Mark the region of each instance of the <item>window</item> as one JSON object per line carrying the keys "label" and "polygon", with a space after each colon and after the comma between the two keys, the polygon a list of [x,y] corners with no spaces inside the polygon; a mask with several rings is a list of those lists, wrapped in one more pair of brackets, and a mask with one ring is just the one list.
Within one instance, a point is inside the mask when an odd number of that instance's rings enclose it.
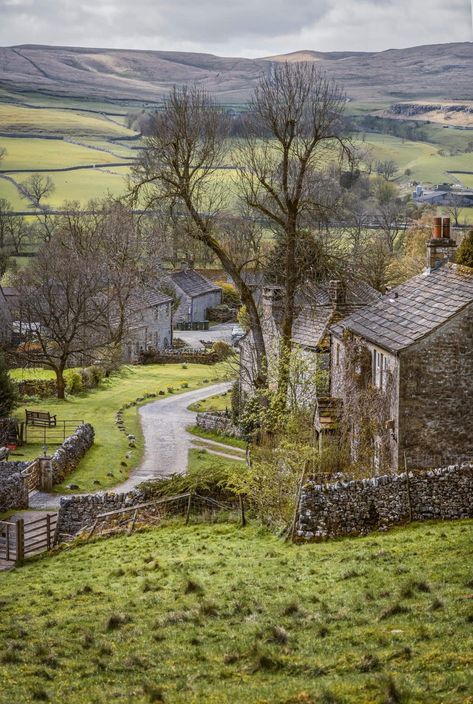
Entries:
{"label": "window", "polygon": [[381,465],[382,445],[380,437],[374,437],[373,454],[373,465],[376,472],[379,472]]}
{"label": "window", "polygon": [[377,350],[373,350],[373,383],[378,389],[386,390],[389,368],[389,361],[387,357],[381,352]]}

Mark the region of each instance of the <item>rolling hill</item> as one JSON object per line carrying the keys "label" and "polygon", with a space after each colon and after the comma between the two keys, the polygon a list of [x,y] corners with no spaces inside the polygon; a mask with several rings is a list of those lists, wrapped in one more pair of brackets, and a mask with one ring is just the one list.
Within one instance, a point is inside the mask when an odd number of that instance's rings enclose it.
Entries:
{"label": "rolling hill", "polygon": [[350,99],[359,102],[388,102],[425,99],[464,100],[473,99],[473,43],[456,43],[389,50],[377,53],[303,51],[258,59],[220,57],[209,54],[176,52],[100,49],[28,45],[0,48],[0,89],[23,93],[33,92],[53,96],[86,98],[92,100],[158,102],[172,85],[193,82],[205,87],[221,101],[227,103],[242,103],[261,74],[269,71],[273,61],[316,61],[331,76],[343,85]]}

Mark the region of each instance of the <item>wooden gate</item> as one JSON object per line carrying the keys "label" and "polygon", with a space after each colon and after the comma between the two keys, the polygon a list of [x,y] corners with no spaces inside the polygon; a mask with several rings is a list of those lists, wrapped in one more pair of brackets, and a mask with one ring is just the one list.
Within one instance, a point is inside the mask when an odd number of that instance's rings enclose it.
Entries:
{"label": "wooden gate", "polygon": [[37,459],[27,467],[21,472],[25,485],[29,492],[41,489],[41,466],[40,461]]}
{"label": "wooden gate", "polygon": [[57,513],[48,513],[32,520],[19,519],[15,521],[0,521],[0,559],[8,563],[21,564],[26,556],[49,550],[54,546],[56,537]]}

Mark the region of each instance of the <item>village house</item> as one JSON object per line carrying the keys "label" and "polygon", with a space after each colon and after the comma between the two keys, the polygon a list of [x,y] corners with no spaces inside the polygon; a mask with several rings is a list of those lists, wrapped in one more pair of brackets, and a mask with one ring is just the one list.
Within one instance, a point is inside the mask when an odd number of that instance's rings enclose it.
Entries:
{"label": "village house", "polygon": [[[362,282],[333,280],[316,284],[307,284],[299,295],[297,301],[297,312],[293,326],[293,341],[294,345],[292,383],[291,389],[300,404],[313,405],[317,395],[328,395],[330,348],[329,328],[331,324],[379,298],[380,294],[367,284]],[[259,306],[268,365],[269,386],[274,385],[277,374],[280,340],[280,327],[283,310],[284,289],[278,286],[265,286],[260,297],[261,305]],[[240,353],[240,386],[243,396],[251,394],[255,373],[255,359],[252,335],[248,333],[239,343]]]}
{"label": "village house", "polygon": [[123,356],[125,362],[137,362],[141,353],[151,350],[161,350],[172,346],[172,309],[173,299],[169,296],[156,291],[148,291],[140,294],[133,306],[131,314],[127,338],[123,345]]}
{"label": "village house", "polygon": [[[358,311],[336,324],[331,330],[331,396],[344,406],[350,419],[349,437],[353,459],[357,459],[364,422],[376,428],[373,435],[371,460],[375,471],[430,467],[473,460],[473,269],[454,264],[450,260],[456,246],[450,235],[450,219],[435,218],[433,237],[428,244],[427,267],[425,271],[389,292],[377,302]],[[379,405],[370,397],[371,417],[367,418],[362,402],[369,390],[378,394]],[[357,394],[357,388],[366,392]]]}
{"label": "village house", "polygon": [[179,300],[179,304],[174,316],[175,323],[202,323],[207,320],[207,313],[208,309],[220,305],[222,301],[222,289],[218,286],[193,269],[184,269],[171,274],[170,281],[174,289]]}

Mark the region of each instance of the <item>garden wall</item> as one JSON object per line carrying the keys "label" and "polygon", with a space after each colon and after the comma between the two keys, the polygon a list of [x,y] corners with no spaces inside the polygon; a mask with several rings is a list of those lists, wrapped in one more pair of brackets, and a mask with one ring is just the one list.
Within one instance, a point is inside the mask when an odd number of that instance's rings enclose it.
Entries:
{"label": "garden wall", "polygon": [[20,473],[30,464],[26,462],[0,462],[0,513],[13,509],[28,509],[28,490]]}
{"label": "garden wall", "polygon": [[145,365],[150,364],[188,363],[203,364],[213,365],[222,360],[222,357],[213,352],[208,352],[198,349],[190,349],[182,348],[182,349],[155,351],[148,351],[140,355],[140,363]]}
{"label": "garden wall", "polygon": [[224,412],[203,412],[201,413],[197,413],[196,420],[196,425],[200,428],[206,431],[215,432],[241,439],[243,436],[239,428],[233,424],[231,418]]}
{"label": "garden wall", "polygon": [[295,540],[300,541],[322,540],[341,536],[366,534],[374,530],[412,520],[416,521],[438,519],[448,520],[466,518],[473,518],[473,464],[469,463],[416,474],[389,475],[375,478],[324,485],[309,482],[304,486],[300,499],[296,525]]}
{"label": "garden wall", "polygon": [[93,445],[95,433],[91,424],[81,424],[74,433],[74,434],[66,438],[62,445],[56,450],[52,457],[52,475],[53,483],[59,483],[78,466],[79,462]]}

